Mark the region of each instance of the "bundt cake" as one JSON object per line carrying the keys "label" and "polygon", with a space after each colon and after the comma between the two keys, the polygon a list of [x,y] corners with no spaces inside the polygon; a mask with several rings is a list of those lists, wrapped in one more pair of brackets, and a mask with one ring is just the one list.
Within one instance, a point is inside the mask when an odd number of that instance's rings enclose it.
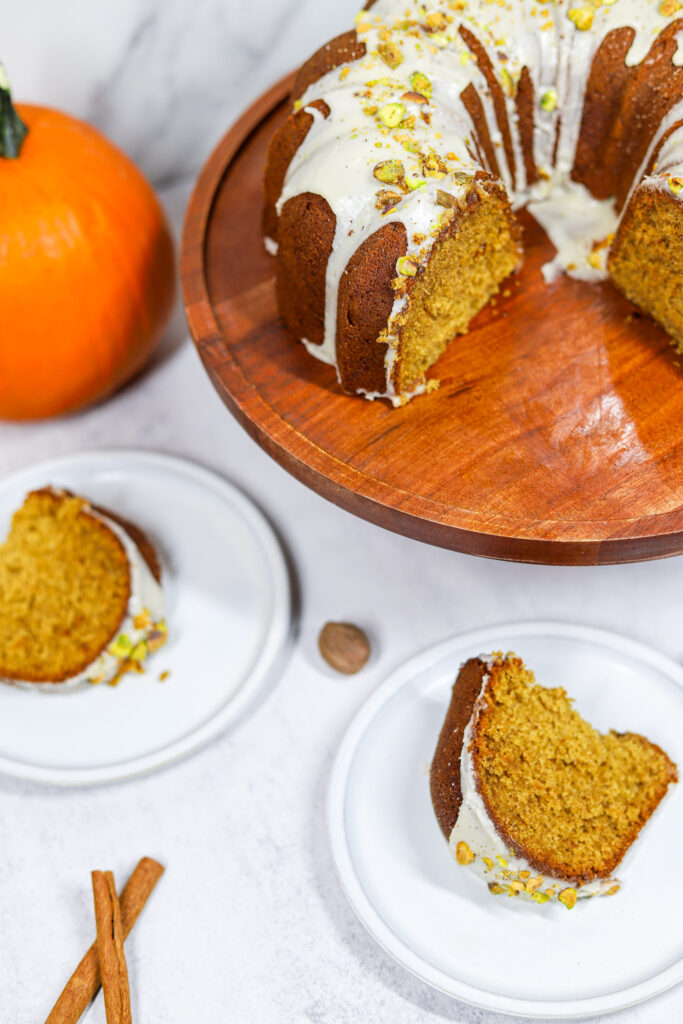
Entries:
{"label": "bundt cake", "polygon": [[677,776],[676,766],[660,748],[637,733],[599,733],[579,716],[563,688],[548,689],[536,683],[533,675],[514,654],[496,654],[469,659],[460,669],[432,763],[430,777],[432,803],[440,826],[458,863],[469,867],[486,882],[491,893],[527,898],[539,903],[559,900],[570,909],[578,898],[617,893],[621,881],[613,874]]}
{"label": "bundt cake", "polygon": [[0,547],[0,682],[60,691],[101,682],[115,683],[127,671],[141,671],[144,660],[166,640],[160,565],[153,545],[137,526],[64,490],[47,487],[30,493],[21,508],[15,512],[8,538]]}
{"label": "bundt cake", "polygon": [[522,259],[520,235],[512,209],[527,205],[557,247],[557,257],[543,269],[547,278],[561,270],[589,281],[609,276],[626,296],[658,320],[683,352],[683,4],[676,0],[376,0],[356,17],[356,27],[320,49],[298,72],[293,91],[294,111],[271,140],[265,175],[264,233],[268,250],[276,255],[277,300],[283,321],[315,357],[334,365],[344,391],[391,399],[395,406],[438,384],[425,375],[453,336],[463,331]]}

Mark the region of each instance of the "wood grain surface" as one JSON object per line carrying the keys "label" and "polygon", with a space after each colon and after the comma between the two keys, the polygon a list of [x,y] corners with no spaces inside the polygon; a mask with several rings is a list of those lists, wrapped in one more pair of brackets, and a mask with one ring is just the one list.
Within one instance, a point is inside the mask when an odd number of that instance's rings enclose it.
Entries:
{"label": "wood grain surface", "polygon": [[546,286],[539,269],[555,252],[540,226],[522,213],[527,261],[521,274],[507,282],[497,300],[477,317],[469,333],[455,340],[430,373],[442,382],[439,390],[399,408],[342,394],[332,368],[318,362],[282,327],[276,307],[272,259],[264,250],[260,231],[261,185],[266,148],[273,129],[288,112],[289,77],[259,99],[221,141],[201,173],[187,211],[181,252],[181,270],[188,323],[203,363],[220,396],[251,436],[291,474],[336,504],[383,527],[426,542],[477,555],[550,564],[604,564],[656,558],[683,552],[683,377],[665,333],[628,303],[610,284],[587,284],[564,277]]}

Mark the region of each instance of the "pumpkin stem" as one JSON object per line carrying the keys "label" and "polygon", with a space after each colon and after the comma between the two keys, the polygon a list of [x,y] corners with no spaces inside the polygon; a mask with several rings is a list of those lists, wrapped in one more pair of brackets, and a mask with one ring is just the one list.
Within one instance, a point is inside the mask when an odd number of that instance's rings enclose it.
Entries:
{"label": "pumpkin stem", "polygon": [[12,104],[9,82],[4,67],[0,61],[0,157],[13,159],[18,158],[22,144],[28,132],[27,126],[23,123]]}

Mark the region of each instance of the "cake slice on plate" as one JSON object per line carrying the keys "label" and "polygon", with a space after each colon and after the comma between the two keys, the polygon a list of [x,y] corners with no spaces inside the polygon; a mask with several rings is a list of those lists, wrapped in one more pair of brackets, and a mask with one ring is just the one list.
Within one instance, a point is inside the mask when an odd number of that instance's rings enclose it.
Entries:
{"label": "cake slice on plate", "polygon": [[472,658],[461,666],[431,767],[431,795],[436,817],[457,862],[468,867],[485,880],[491,893],[525,897],[541,904],[556,899],[571,909],[578,898],[615,893],[621,884],[615,873],[627,851],[677,777],[676,766],[661,748],[637,733],[600,733],[578,715],[564,689],[542,687],[519,658],[511,654]]}
{"label": "cake slice on plate", "polygon": [[0,678],[2,682],[61,690],[97,682],[115,683],[125,672],[139,670],[147,655],[162,645],[166,638],[160,565],[152,544],[138,527],[64,490],[47,487],[30,493],[13,518],[8,538],[0,547]]}

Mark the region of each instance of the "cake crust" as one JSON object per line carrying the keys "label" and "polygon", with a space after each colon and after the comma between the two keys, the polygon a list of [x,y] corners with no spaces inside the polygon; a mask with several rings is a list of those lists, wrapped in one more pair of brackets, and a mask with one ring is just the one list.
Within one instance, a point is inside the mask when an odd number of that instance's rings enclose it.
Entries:
{"label": "cake crust", "polygon": [[452,688],[451,698],[444,722],[440,732],[430,771],[430,789],[432,802],[437,820],[447,841],[457,820],[462,800],[460,765],[465,730],[471,718],[487,672],[487,663],[478,657],[470,659],[464,663]]}

